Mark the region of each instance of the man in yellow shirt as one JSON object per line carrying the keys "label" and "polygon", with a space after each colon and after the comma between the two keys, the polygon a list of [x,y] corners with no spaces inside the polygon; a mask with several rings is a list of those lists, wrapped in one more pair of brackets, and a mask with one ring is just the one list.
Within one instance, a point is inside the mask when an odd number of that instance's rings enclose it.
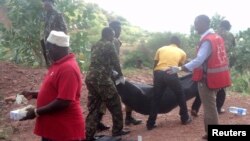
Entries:
{"label": "man in yellow shirt", "polygon": [[185,63],[186,58],[186,54],[183,50],[179,48],[180,46],[180,41],[178,37],[176,36],[172,36],[170,40],[170,45],[166,46],[164,46],[158,49],[155,56],[154,73],[154,93],[153,98],[151,102],[151,107],[149,117],[146,125],[148,130],[151,130],[156,127],[155,122],[157,117],[159,106],[160,101],[162,97],[164,91],[166,87],[168,87],[176,94],[178,102],[180,109],[179,116],[180,114],[182,124],[185,125],[191,123],[192,119],[190,117],[188,113],[184,92],[177,74],[166,74],[165,70],[173,66],[180,66]]}

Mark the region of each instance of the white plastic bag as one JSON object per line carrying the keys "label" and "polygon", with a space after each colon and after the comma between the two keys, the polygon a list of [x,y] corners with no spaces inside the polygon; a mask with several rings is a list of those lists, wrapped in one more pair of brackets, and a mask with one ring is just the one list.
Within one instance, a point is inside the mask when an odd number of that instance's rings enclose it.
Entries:
{"label": "white plastic bag", "polygon": [[27,104],[28,102],[28,101],[24,96],[24,95],[17,94],[16,97],[16,99],[15,103],[20,104]]}

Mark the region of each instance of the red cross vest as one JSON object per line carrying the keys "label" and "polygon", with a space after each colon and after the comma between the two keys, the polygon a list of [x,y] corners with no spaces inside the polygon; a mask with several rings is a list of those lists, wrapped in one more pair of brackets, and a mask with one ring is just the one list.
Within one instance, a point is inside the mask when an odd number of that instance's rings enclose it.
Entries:
{"label": "red cross vest", "polygon": [[211,54],[205,62],[198,68],[194,69],[192,79],[195,81],[205,81],[207,85],[208,88],[213,89],[217,89],[227,87],[231,85],[231,79],[228,64],[228,60],[226,52],[224,45],[224,41],[218,34],[214,33],[209,33],[201,40],[198,47],[197,48],[197,53],[199,49],[203,42],[208,41],[211,43],[212,48],[212,52]]}

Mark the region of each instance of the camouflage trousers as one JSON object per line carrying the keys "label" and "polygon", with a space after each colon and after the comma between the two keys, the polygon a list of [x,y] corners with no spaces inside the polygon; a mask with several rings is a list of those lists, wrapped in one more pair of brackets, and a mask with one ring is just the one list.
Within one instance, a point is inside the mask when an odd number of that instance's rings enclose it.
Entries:
{"label": "camouflage trousers", "polygon": [[86,85],[89,92],[88,101],[88,108],[89,112],[86,119],[86,135],[87,139],[91,139],[95,134],[97,125],[100,121],[99,114],[100,116],[101,108],[102,104],[105,103],[105,105],[110,112],[112,116],[113,125],[112,132],[112,133],[116,133],[122,130],[123,128],[123,117],[122,113],[120,97],[119,98],[118,93],[114,84],[110,83],[106,85],[99,85],[95,83],[92,81],[86,81]]}
{"label": "camouflage trousers", "polygon": [[[101,115],[100,115],[101,117],[106,114],[105,114],[107,110],[106,103],[104,102],[101,103],[100,112]],[[134,110],[131,108],[129,106],[125,105],[125,111],[126,113],[131,113]],[[92,96],[91,96],[91,94],[89,94],[88,99],[91,99]],[[101,119],[102,119],[102,118]]]}

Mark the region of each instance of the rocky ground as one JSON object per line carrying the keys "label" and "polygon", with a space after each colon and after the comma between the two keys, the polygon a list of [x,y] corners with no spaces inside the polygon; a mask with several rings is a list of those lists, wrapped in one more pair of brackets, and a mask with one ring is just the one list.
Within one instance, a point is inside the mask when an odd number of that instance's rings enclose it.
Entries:
{"label": "rocky ground", "polygon": [[[25,106],[27,104],[17,104],[12,101],[10,97],[14,97],[23,90],[31,90],[38,89],[43,76],[46,72],[46,69],[34,69],[22,67],[13,64],[9,62],[4,62],[0,61],[0,141],[40,141],[39,137],[33,134],[34,120],[26,121],[13,121],[9,119],[9,111]],[[130,134],[123,137],[123,139],[132,140],[136,140],[138,136],[142,136],[142,141],[198,141],[202,140],[201,137],[204,133],[203,120],[203,114],[202,107],[198,117],[193,117],[193,122],[188,125],[181,125],[178,114],[179,108],[177,107],[170,112],[166,114],[162,114],[158,116],[157,123],[158,127],[151,131],[146,130],[145,124],[147,119],[147,116],[137,113],[133,113],[134,116],[143,120],[143,124],[135,126],[125,126],[131,130]],[[224,107],[226,110],[230,106],[237,106],[246,108],[250,110],[250,96],[244,96],[238,93],[228,92],[227,98]],[[249,124],[250,122],[249,113],[245,116],[236,116],[228,112],[227,112],[219,116],[221,124]],[[139,70],[138,73],[125,72],[127,79],[131,81],[140,82],[150,84],[152,84],[152,75],[145,70]],[[86,103],[87,91],[85,86],[82,93],[82,105],[84,109],[84,116],[88,115],[87,114]],[[104,117],[103,122],[108,125],[112,125],[111,121],[111,117],[108,111]],[[111,135],[111,131],[109,130],[109,131],[98,133],[99,134]],[[189,110],[194,99],[188,100],[188,104]],[[27,103],[30,104],[35,104],[35,100],[32,100]]]}

